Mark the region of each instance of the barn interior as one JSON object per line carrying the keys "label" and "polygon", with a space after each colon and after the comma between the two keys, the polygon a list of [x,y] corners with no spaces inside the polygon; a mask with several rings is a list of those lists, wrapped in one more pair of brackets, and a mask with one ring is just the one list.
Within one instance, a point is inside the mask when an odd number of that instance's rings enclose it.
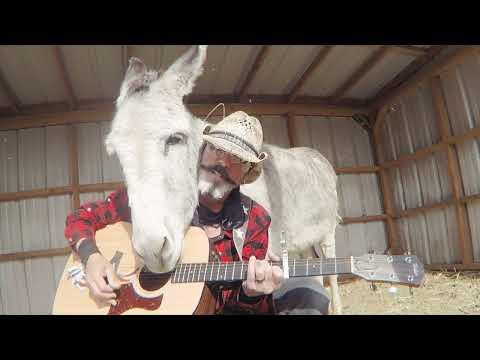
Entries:
{"label": "barn interior", "polygon": [[[336,257],[356,256],[370,253],[414,254],[431,270],[441,269],[480,270],[480,226],[476,220],[480,215],[480,46],[424,45],[243,45],[227,46],[213,45],[209,48],[204,72],[193,93],[184,100],[194,115],[203,118],[219,103],[225,104],[227,114],[240,110],[257,117],[263,125],[265,142],[287,148],[302,146],[318,149],[332,164],[338,175],[338,197],[342,221],[336,233]],[[165,69],[190,46],[186,45],[109,45],[69,46],[31,45],[25,46],[0,46],[0,314],[50,314],[57,285],[71,251],[63,234],[66,215],[84,202],[102,199],[123,185],[123,175],[117,159],[107,155],[103,142],[114,114],[115,102],[130,57],[141,58],[149,68]],[[222,111],[219,107],[210,120],[219,121]]]}

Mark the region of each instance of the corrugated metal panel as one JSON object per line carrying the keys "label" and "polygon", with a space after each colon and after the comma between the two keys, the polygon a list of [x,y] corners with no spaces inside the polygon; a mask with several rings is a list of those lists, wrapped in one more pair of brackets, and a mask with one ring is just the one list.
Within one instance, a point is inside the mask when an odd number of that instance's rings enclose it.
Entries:
{"label": "corrugated metal panel", "polygon": [[480,101],[479,97],[480,91],[480,57],[478,53],[475,53],[467,58],[465,61],[458,65],[458,74],[461,78],[465,92],[465,97],[471,116],[472,126],[476,127],[480,126]]}
{"label": "corrugated metal panel", "polygon": [[92,193],[84,193],[80,194],[80,203],[83,204],[88,202],[92,202],[102,200],[106,199],[105,198],[105,193],[103,192],[96,192]]}
{"label": "corrugated metal panel", "polygon": [[0,263],[0,287],[2,288],[4,313],[12,315],[15,314],[21,315],[26,314],[30,314],[30,309],[28,292],[26,283],[24,261],[16,261],[14,262],[8,262]]}
{"label": "corrugated metal panel", "polygon": [[461,263],[461,258],[459,244],[458,226],[455,207],[452,206],[446,209],[436,210],[427,213],[426,216],[428,226],[431,257],[432,263]]}
{"label": "corrugated metal panel", "polygon": [[434,107],[432,91],[429,86],[422,86],[406,96],[400,103],[401,105],[400,115],[403,115],[403,120],[405,123],[405,129],[408,129],[409,139],[411,143],[412,150],[414,151],[440,141],[440,136],[436,122],[436,112]]}
{"label": "corrugated metal panel", "polygon": [[106,182],[112,182],[123,181],[123,174],[120,163],[116,155],[111,157],[106,153],[106,149],[103,141],[110,130],[110,122],[103,122],[101,123],[81,124],[77,126],[77,132],[79,159],[79,178],[80,184],[90,184]]}
{"label": "corrugated metal panel", "polygon": [[46,149],[45,128],[36,128],[32,129],[21,130],[18,132],[19,180],[19,190],[21,191],[45,188],[46,184],[46,162],[45,153]]}
{"label": "corrugated metal panel", "polygon": [[306,123],[307,124],[306,128],[308,136],[308,142],[300,143],[304,146],[310,146],[320,152],[324,157],[328,159],[332,166],[336,166],[336,160],[334,144],[332,124],[331,120],[327,118],[315,117],[305,117]]}
{"label": "corrugated metal panel", "polygon": [[302,91],[301,95],[320,96],[325,97],[333,94],[358,68],[379,46],[363,46],[341,45],[336,45],[325,60],[312,75]]}
{"label": "corrugated metal panel", "polygon": [[[66,247],[68,243],[64,236],[64,232],[66,216],[71,212],[71,197],[67,194],[62,196],[48,197],[48,212],[50,243],[50,248],[59,248]],[[55,288],[57,287],[60,277],[63,272],[68,256],[56,256],[52,258],[54,280]]]}
{"label": "corrugated metal panel", "polygon": [[425,214],[420,214],[413,217],[399,219],[397,222],[401,241],[403,248],[410,251],[415,255],[419,256],[420,260],[426,264],[435,263],[456,263],[461,262],[458,241],[458,230],[454,206],[446,209],[433,210]]}
{"label": "corrugated metal panel", "polygon": [[0,136],[0,192],[13,192],[18,191],[18,156],[17,131],[1,131]]}
{"label": "corrugated metal panel", "polygon": [[360,224],[355,224],[341,225],[337,227],[336,236],[336,257],[360,256],[373,251],[378,254],[382,254],[387,250],[386,235],[386,228],[384,222],[370,222],[372,223]]}
{"label": "corrugated metal panel", "polygon": [[[460,64],[441,74],[442,84],[445,97],[452,130],[454,135],[460,135],[472,128],[480,126],[480,103],[479,99],[480,89],[480,82],[479,78],[480,68],[480,58],[478,54],[473,54],[467,58]],[[456,146],[458,156],[465,195],[480,194],[480,184],[478,180],[480,173],[480,140],[474,139]],[[480,213],[479,202],[467,203],[473,250],[473,256],[475,261],[480,261],[480,229],[477,224]]]}
{"label": "corrugated metal panel", "polygon": [[480,201],[473,201],[475,202],[468,203],[467,206],[468,213],[471,232],[471,236],[472,240],[474,261],[479,263],[480,259],[480,221],[477,220],[480,219]]}
{"label": "corrugated metal panel", "polygon": [[287,129],[286,118],[281,116],[262,116],[258,118],[262,125],[264,138],[264,142],[285,148],[290,148]]}
{"label": "corrugated metal panel", "polygon": [[123,173],[120,162],[117,155],[109,156],[106,151],[106,148],[104,144],[104,140],[110,131],[110,126],[111,122],[103,122],[100,124],[101,128],[101,133],[100,144],[102,155],[103,182],[116,182],[123,181],[124,179]]}
{"label": "corrugated metal panel", "polygon": [[[480,115],[478,95],[480,92],[480,83],[478,79],[478,75],[480,71],[479,55],[475,55],[468,58],[465,62],[442,74],[442,82],[447,104],[447,107],[452,128],[455,135],[463,134],[471,128],[479,126],[480,122]],[[473,139],[457,146],[457,152],[461,170],[464,187],[466,196],[480,193],[480,186],[477,180],[480,174],[480,144],[478,139]]]}
{"label": "corrugated metal panel", "polygon": [[478,180],[480,175],[480,140],[472,140],[467,142],[466,142],[457,147],[458,151],[458,156],[460,164],[463,181],[466,195],[480,194],[480,184]]}
{"label": "corrugated metal panel", "polygon": [[220,79],[219,79],[223,65],[225,64],[225,59],[227,54],[229,50],[229,46],[223,45],[208,46],[207,60],[204,66],[204,70],[202,76],[198,80],[196,84],[194,89],[194,93],[203,94],[212,94],[213,89],[215,85]]}
{"label": "corrugated metal panel", "polygon": [[80,184],[93,184],[102,182],[102,148],[104,148],[102,141],[101,128],[99,124],[95,123],[85,124],[76,125],[77,133],[79,172],[79,180]]}
{"label": "corrugated metal panel", "polygon": [[418,256],[422,259],[424,263],[428,264],[432,263],[431,259],[429,243],[429,234],[426,223],[425,214],[419,214],[419,215],[407,218],[409,225],[409,229],[412,248],[412,252]]}
{"label": "corrugated metal panel", "polygon": [[[441,138],[436,122],[436,113],[429,84],[426,84],[396,102],[387,115],[385,125],[382,130],[383,142],[386,160],[391,160],[438,142]],[[426,263],[453,263],[461,261],[455,207],[433,210],[397,221],[402,246],[417,255]],[[396,169],[391,169],[390,174],[392,179],[394,204],[397,211],[431,204],[452,199],[452,193],[448,170],[448,161],[445,152],[439,152]],[[466,90],[457,70],[441,74],[449,114],[453,122],[452,127],[455,134],[461,133],[473,126],[472,116],[466,104]],[[480,191],[475,179],[480,175],[478,160],[478,146],[475,139],[458,147],[458,153],[466,190],[476,193]]]}
{"label": "corrugated metal panel", "polygon": [[345,97],[363,99],[368,99],[372,97],[384,86],[391,80],[412,61],[412,57],[404,54],[391,52],[387,54],[380,62],[376,64],[374,68],[355,86],[345,95]]}
{"label": "corrugated metal panel", "polygon": [[[21,189],[29,189],[44,188],[46,184],[46,155],[45,128],[23,130],[19,131],[19,163],[20,185]],[[20,211],[22,242],[24,251],[47,249],[51,248],[50,242],[48,200],[40,197],[40,199],[19,200]],[[53,276],[54,272],[52,260],[48,258],[25,260],[25,271],[27,282],[30,305],[30,311],[34,314],[48,314],[51,310],[52,298],[55,288]]]}
{"label": "corrugated metal panel", "polygon": [[465,90],[461,76],[458,73],[458,68],[455,67],[449,71],[442,74],[441,78],[449,117],[454,135],[464,134],[469,129],[473,127],[473,120],[469,111],[465,96]]}
{"label": "corrugated metal panel", "polygon": [[54,57],[53,46],[37,45],[30,45],[28,46],[4,46],[0,47],[0,67],[7,81],[14,89],[15,93],[23,104],[34,104],[63,101],[67,98],[59,70]]}
{"label": "corrugated metal panel", "polygon": [[[219,70],[215,67],[210,67],[211,71],[215,70],[214,72],[218,73],[218,76],[213,84],[213,87],[211,91],[212,94],[228,94],[235,93],[239,90],[238,87],[242,85],[248,72],[252,65],[259,47],[257,46],[233,45],[235,46],[229,46],[224,59]],[[207,58],[207,64],[209,64],[208,55]]]}
{"label": "corrugated metal panel", "polygon": [[261,67],[257,73],[248,91],[249,94],[285,94],[301,76],[306,68],[307,68],[322,46],[302,45],[278,45],[272,47]]}
{"label": "corrugated metal panel", "polygon": [[256,46],[236,45],[237,46],[227,45],[211,45],[208,49],[206,64],[204,66],[204,71],[202,75],[199,79],[194,89],[194,94],[201,94],[205,95],[218,94],[232,94],[236,92],[236,87],[240,85],[240,80],[244,78],[256,56],[260,47]]}
{"label": "corrugated metal panel", "polygon": [[[8,178],[2,177],[2,190],[15,191],[18,183],[21,190],[26,190],[68,185],[68,146],[66,142],[66,128],[62,126],[23,130],[18,131],[18,157],[15,131],[1,134],[8,140],[2,142],[1,164],[9,169]],[[71,201],[69,195],[23,200],[16,202],[0,203],[0,229],[1,251],[5,253],[22,251],[41,250],[66,246],[63,231],[66,214],[70,211]],[[1,287],[9,290],[3,296],[5,312],[10,314],[15,313],[47,314],[51,312],[51,307],[57,283],[64,267],[66,257],[32,259],[1,264]]]}
{"label": "corrugated metal panel", "polygon": [[122,50],[120,45],[70,45],[61,47],[65,60],[65,65],[72,83],[75,95],[79,100],[104,99],[112,99],[118,96],[120,84],[124,74],[122,62]]}
{"label": "corrugated metal panel", "polygon": [[[432,211],[397,221],[403,249],[409,249],[414,253],[423,257],[424,261],[433,262],[454,262],[458,257],[458,235],[455,214],[451,208]],[[451,189],[446,167],[447,160],[445,153],[439,153],[406,166],[399,169],[391,169],[390,173],[393,184],[393,195],[395,210],[398,211],[448,200],[452,197]]]}
{"label": "corrugated metal panel", "polygon": [[70,180],[69,177],[69,149],[67,131],[67,126],[52,126],[46,128],[46,186],[49,187],[65,186],[69,185]]}
{"label": "corrugated metal panel", "polygon": [[480,105],[478,95],[480,92],[480,80],[477,78],[480,71],[480,57],[477,54],[469,56],[462,64],[456,66],[441,74],[442,83],[452,128],[455,135],[466,133],[467,130],[480,125]]}

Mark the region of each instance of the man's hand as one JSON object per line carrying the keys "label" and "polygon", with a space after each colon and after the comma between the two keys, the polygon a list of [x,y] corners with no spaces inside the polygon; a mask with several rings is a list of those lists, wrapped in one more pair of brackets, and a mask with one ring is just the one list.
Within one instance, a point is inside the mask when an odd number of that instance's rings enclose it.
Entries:
{"label": "man's hand", "polygon": [[[114,289],[119,289],[120,285],[120,280],[117,276],[111,263],[107,261],[104,256],[99,253],[95,253],[90,255],[87,262],[85,270],[86,276],[85,275],[86,285],[90,290],[92,297],[101,304],[106,304],[116,305],[116,294],[114,293]],[[108,285],[105,279],[107,277]]]}
{"label": "man's hand", "polygon": [[249,260],[247,274],[247,280],[242,283],[244,294],[250,297],[270,294],[274,291],[280,288],[283,282],[283,273],[281,268],[277,266],[272,266],[265,260],[257,260],[253,255]]}

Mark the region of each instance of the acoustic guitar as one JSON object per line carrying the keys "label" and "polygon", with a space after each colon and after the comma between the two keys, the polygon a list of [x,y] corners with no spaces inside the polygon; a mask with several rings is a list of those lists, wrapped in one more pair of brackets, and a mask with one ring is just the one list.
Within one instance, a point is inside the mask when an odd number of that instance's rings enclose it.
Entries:
{"label": "acoustic guitar", "polygon": [[[125,315],[130,314],[183,315],[200,314],[214,314],[215,301],[205,282],[228,282],[246,279],[248,263],[239,261],[226,263],[208,262],[209,254],[209,241],[203,229],[191,226],[185,237],[180,264],[170,273],[159,274],[146,271],[136,255],[131,244],[131,224],[119,222],[96,232],[96,243],[102,254],[111,261],[117,273],[125,279],[122,283],[120,289],[116,290],[117,302],[116,306],[98,304],[91,296],[88,288],[80,285],[82,276],[84,276],[83,267],[76,255],[72,254],[69,258],[58,286],[53,306],[53,314]],[[358,257],[323,259],[318,258],[305,260],[293,259],[270,263],[280,266],[289,277],[322,276],[334,274],[353,274],[369,281],[399,283],[417,287],[421,285],[424,277],[424,268],[415,255],[384,255],[368,254]]]}

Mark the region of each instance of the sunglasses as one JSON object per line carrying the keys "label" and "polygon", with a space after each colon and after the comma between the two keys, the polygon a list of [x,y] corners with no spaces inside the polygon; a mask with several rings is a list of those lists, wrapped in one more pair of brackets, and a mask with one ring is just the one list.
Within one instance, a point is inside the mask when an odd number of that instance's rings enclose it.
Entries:
{"label": "sunglasses", "polygon": [[216,147],[210,143],[207,143],[207,150],[210,152],[215,153],[216,157],[224,159],[225,158],[229,158],[230,160],[233,164],[242,165],[249,164],[249,162],[241,159],[236,156]]}

